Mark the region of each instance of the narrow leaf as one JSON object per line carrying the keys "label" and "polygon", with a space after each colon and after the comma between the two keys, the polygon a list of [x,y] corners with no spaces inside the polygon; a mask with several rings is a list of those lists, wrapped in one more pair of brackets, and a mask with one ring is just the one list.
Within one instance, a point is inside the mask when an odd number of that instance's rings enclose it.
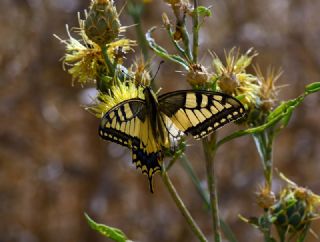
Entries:
{"label": "narrow leaf", "polygon": [[119,229],[108,226],[101,224],[96,223],[94,220],[92,220],[85,212],[85,217],[87,221],[91,228],[97,231],[106,237],[118,242],[124,242],[128,241],[128,240],[125,234],[120,230]]}
{"label": "narrow leaf", "polygon": [[181,65],[184,69],[188,71],[189,70],[189,66],[187,62],[181,57],[178,55],[173,55],[168,53],[167,50],[162,47],[156,43],[154,39],[152,38],[151,33],[157,28],[155,27],[152,28],[147,31],[146,35],[146,39],[150,47],[156,54],[162,58],[169,60]]}
{"label": "narrow leaf", "polygon": [[320,82],[315,82],[313,83],[312,83],[306,86],[305,89],[306,90],[307,94],[309,94],[320,91]]}

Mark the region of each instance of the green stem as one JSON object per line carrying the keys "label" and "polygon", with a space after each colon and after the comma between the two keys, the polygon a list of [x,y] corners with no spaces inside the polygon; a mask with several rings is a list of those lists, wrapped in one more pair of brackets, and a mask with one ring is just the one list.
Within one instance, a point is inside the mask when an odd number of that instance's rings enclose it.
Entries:
{"label": "green stem", "polygon": [[115,67],[113,63],[111,61],[107,53],[107,49],[109,49],[105,46],[103,46],[102,49],[102,53],[106,64],[108,68],[109,74],[108,72],[109,76],[110,76],[114,77],[115,71]]}
{"label": "green stem", "polygon": [[265,130],[260,133],[257,133],[253,134],[253,136],[257,149],[258,152],[263,165],[265,181],[266,182],[266,186],[271,190],[272,190],[272,186],[273,166],[273,161],[272,156],[273,148],[272,150],[273,141],[273,137],[272,132],[269,131],[271,130]]}
{"label": "green stem", "polygon": [[197,9],[198,7],[198,0],[194,0],[194,4],[193,19],[193,52],[192,50],[193,56],[193,63],[197,63],[198,55],[199,39],[198,41],[199,33],[199,18]]}
{"label": "green stem", "polygon": [[166,170],[165,171],[165,167],[162,172],[162,179],[164,183],[175,203],[186,220],[190,227],[193,232],[200,242],[207,242],[207,240],[202,232],[192,217],[190,213],[186,207],[178,194],[169,177]]}
{"label": "green stem", "polygon": [[216,140],[216,133],[211,134],[211,141],[207,138],[203,138],[203,146],[205,157],[206,165],[207,177],[211,208],[212,222],[213,229],[215,242],[221,242],[221,233],[219,217],[217,188],[216,179],[216,177],[214,163],[215,151],[216,151],[213,147],[215,146]]}
{"label": "green stem", "polygon": [[182,56],[188,59],[188,57],[184,49],[182,48],[181,47],[177,42],[177,41],[174,40],[174,36],[173,36],[174,34],[169,25],[167,28],[167,30],[168,34],[171,40],[171,41],[180,54]]}
{"label": "green stem", "polygon": [[177,20],[177,24],[176,26],[177,30],[181,32],[182,38],[183,44],[184,42],[185,52],[189,61],[193,60],[192,55],[190,48],[190,46],[189,35],[186,26],[186,14],[184,13],[181,19],[180,17],[180,13],[178,8],[174,7],[173,10]]}

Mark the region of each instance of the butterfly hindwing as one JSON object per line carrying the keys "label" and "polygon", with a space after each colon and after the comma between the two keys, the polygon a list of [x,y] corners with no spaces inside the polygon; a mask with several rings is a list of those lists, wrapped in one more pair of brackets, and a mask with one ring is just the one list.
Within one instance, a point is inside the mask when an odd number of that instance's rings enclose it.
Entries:
{"label": "butterfly hindwing", "polygon": [[102,138],[122,145],[132,149],[132,159],[137,168],[141,169],[143,173],[147,175],[150,183],[150,190],[152,191],[152,175],[161,169],[160,163],[162,159],[162,152],[160,147],[157,143],[151,129],[149,118],[146,111],[146,104],[144,100],[140,99],[129,99],[115,106],[106,113],[102,119],[99,130],[99,134]]}
{"label": "butterfly hindwing", "polygon": [[215,130],[230,122],[242,117],[244,113],[244,109],[241,103],[236,99],[228,95],[220,93],[207,91],[195,91],[188,90],[184,91],[178,91],[169,93],[162,95],[158,98],[160,111],[170,118],[177,128],[178,128],[185,133],[193,135],[195,139],[203,138]]}
{"label": "butterfly hindwing", "polygon": [[177,145],[179,140],[181,139],[184,134],[184,132],[176,126],[174,122],[167,116],[165,114],[161,113],[161,119],[164,125],[164,132],[168,133],[167,134],[166,136],[167,138],[167,142],[165,143],[169,144],[164,146],[167,148],[171,148],[169,149],[174,150]]}

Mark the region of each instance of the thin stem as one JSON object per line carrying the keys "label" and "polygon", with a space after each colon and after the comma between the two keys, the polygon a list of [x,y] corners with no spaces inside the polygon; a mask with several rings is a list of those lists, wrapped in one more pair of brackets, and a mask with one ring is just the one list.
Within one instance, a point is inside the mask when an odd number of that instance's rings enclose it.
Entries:
{"label": "thin stem", "polygon": [[171,26],[167,27],[167,31],[171,41],[180,54],[181,55],[186,58],[188,59],[188,57],[184,49],[180,47],[180,45],[176,42],[178,41],[175,41],[173,36],[174,34],[171,29],[170,27]]}
{"label": "thin stem", "polygon": [[110,76],[114,77],[115,71],[115,67],[113,63],[111,61],[108,55],[107,51],[107,47],[105,46],[103,46],[102,49],[103,56],[106,64],[108,68],[108,70],[110,74],[109,76]]}
{"label": "thin stem", "polygon": [[219,217],[218,202],[217,190],[216,177],[214,163],[215,149],[213,149],[214,146],[216,142],[216,133],[213,133],[210,141],[208,138],[204,138],[203,141],[203,147],[205,155],[206,165],[207,176],[208,186],[210,198],[211,211],[212,219],[212,223],[215,241],[216,242],[221,242],[221,234]]}
{"label": "thin stem", "polygon": [[199,39],[198,41],[199,33],[199,18],[197,9],[198,7],[198,0],[194,0],[194,4],[193,19],[193,51],[192,49],[193,57],[193,62],[196,63],[197,63],[198,55]]}
{"label": "thin stem", "polygon": [[180,16],[179,9],[175,7],[173,7],[173,10],[177,20],[177,24],[176,26],[177,30],[181,32],[182,38],[183,44],[184,42],[185,52],[189,61],[193,60],[192,55],[190,48],[190,46],[189,35],[186,26],[186,15],[184,12],[182,18]]}
{"label": "thin stem", "polygon": [[186,207],[178,194],[169,177],[166,170],[165,171],[165,167],[162,172],[162,179],[164,183],[175,203],[186,220],[190,227],[193,232],[200,242],[207,242],[207,240],[202,232],[192,217],[190,213]]}

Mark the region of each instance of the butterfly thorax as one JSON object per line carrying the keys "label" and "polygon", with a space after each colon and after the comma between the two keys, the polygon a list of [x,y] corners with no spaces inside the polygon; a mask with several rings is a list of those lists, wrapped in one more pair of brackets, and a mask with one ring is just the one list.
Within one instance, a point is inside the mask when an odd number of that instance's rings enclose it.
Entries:
{"label": "butterfly thorax", "polygon": [[151,88],[152,87],[147,87],[144,89],[144,93],[146,104],[146,109],[151,127],[153,136],[161,145],[162,146],[166,146],[167,141],[165,137],[164,130],[165,129],[164,124],[161,118],[159,110],[159,106],[156,94],[155,94]]}

